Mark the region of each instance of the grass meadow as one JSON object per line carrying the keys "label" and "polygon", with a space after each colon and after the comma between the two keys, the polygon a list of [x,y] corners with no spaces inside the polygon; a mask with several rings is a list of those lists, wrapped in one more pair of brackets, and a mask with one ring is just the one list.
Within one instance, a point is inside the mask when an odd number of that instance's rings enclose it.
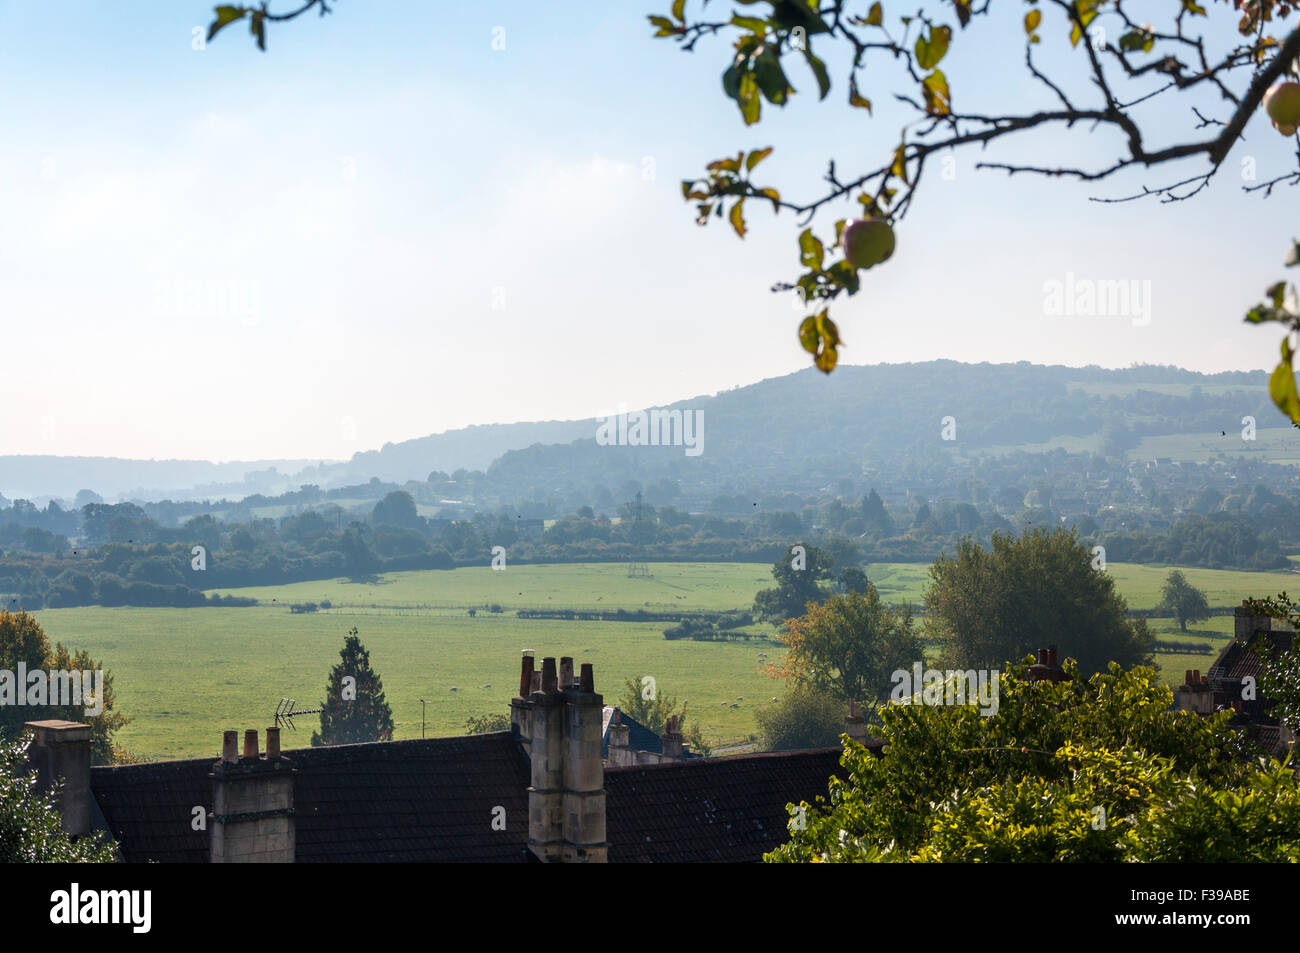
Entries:
{"label": "grass meadow", "polygon": [[[223,729],[266,728],[281,698],[296,698],[299,708],[317,707],[347,631],[356,625],[392,706],[399,739],[420,737],[422,706],[426,735],[459,735],[469,717],[506,712],[515,690],[521,648],[595,664],[596,688],[615,704],[627,677],[653,675],[659,690],[688,701],[692,719],[717,743],[738,742],[757,730],[754,715],[760,704],[781,693],[781,683],[766,676],[758,653],[779,654],[779,645],[766,639],[725,643],[664,640],[664,624],[520,619],[513,612],[520,608],[627,609],[708,611],[749,607],[757,590],[772,584],[765,564],[651,564],[652,578],[628,578],[622,564],[519,566],[394,573],[367,581],[334,580],[220,591],[256,597],[265,604],[246,608],[85,608],[41,610],[36,615],[51,639],[91,652],[113,674],[118,709],[133,718],[117,739],[131,753],[153,760],[217,756]],[[1180,633],[1173,620],[1152,620],[1160,639],[1211,644],[1213,653],[1157,655],[1168,683],[1180,682],[1186,668],[1206,669],[1231,636],[1232,618],[1220,615]],[[1184,569],[1216,607],[1285,589],[1295,575]],[[923,564],[877,564],[866,569],[888,603],[919,602],[929,568]],[[1113,564],[1107,567],[1132,608],[1153,607],[1168,568]],[[285,747],[306,746],[319,719],[306,714],[284,738]],[[326,600],[335,608],[314,613],[291,613],[288,604]],[[776,634],[770,626],[751,626],[750,630]]]}

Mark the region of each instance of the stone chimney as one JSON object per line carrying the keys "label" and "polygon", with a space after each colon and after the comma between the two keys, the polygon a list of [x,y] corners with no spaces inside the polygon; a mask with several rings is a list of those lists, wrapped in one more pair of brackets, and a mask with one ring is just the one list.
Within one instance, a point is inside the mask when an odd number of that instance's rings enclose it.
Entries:
{"label": "stone chimney", "polygon": [[64,784],[56,802],[62,819],[62,829],[71,836],[84,835],[90,832],[90,803],[91,725],[61,720],[28,721],[24,727],[33,732],[34,737],[27,753],[27,761],[37,773],[36,791],[47,792],[57,778],[62,778]]}
{"label": "stone chimney", "polygon": [[855,700],[850,700],[849,713],[845,720],[845,733],[856,743],[865,745],[867,736],[865,719],[862,715],[859,702]]}
{"label": "stone chimney", "polygon": [[680,760],[684,758],[685,748],[683,741],[683,736],[680,731],[680,723],[677,716],[669,716],[665,728],[665,732],[660,736],[663,759],[668,760]]}
{"label": "stone chimney", "polygon": [[635,763],[635,757],[630,749],[630,726],[623,723],[621,710],[616,706],[612,713],[608,731],[608,754],[607,761],[612,766],[631,764]]}
{"label": "stone chimney", "polygon": [[[582,664],[580,679],[575,680],[572,657],[561,658],[558,673],[555,658],[543,658],[540,683],[520,708],[521,721],[525,715],[530,728],[529,849],[542,862],[607,862],[605,816],[604,765],[601,759],[603,698],[595,693],[592,665]],[[530,666],[525,662],[521,685]]]}
{"label": "stone chimney", "polygon": [[224,732],[222,758],[212,767],[213,809],[210,815],[210,859],[212,863],[263,862],[293,863],[295,859],[294,790],[293,772],[290,760],[280,754],[279,728],[267,728],[267,755],[259,755],[257,730],[246,730],[242,757],[237,757],[238,732]]}
{"label": "stone chimney", "polygon": [[568,659],[570,686],[565,692],[565,713],[566,745],[564,777],[563,861],[569,863],[607,862],[608,846],[606,839],[606,794],[604,788],[604,768],[601,756],[603,697],[594,692],[593,666],[589,663],[582,664],[580,681],[572,682],[572,660]]}
{"label": "stone chimney", "polygon": [[1212,692],[1208,677],[1197,670],[1185,670],[1185,681],[1176,691],[1176,707],[1180,710],[1188,710],[1204,715],[1210,715],[1214,709]]}

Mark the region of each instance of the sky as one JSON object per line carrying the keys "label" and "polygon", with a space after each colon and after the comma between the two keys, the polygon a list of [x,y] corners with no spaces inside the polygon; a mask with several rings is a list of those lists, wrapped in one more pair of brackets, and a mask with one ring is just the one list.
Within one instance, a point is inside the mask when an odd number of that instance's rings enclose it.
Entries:
{"label": "sky", "polygon": [[[690,55],[653,36],[644,18],[668,2],[367,4],[338,0],[331,15],[272,25],[263,54],[240,24],[202,44],[212,4],[186,1],[48,5],[0,0],[0,311],[7,356],[0,379],[0,453],[237,460],[296,458],[324,460],[470,424],[593,417],[614,406],[651,407],[806,368],[794,334],[804,309],[770,285],[799,275],[794,217],[751,206],[743,242],[721,221],[699,228],[679,186],[712,159],[765,145],[776,149],[754,177],[794,200],[819,196],[828,157],[845,173],[879,166],[912,114],[891,100],[890,64],[869,67],[874,116],[847,107],[842,76],[824,103],[801,64],[790,69],[797,96],[747,129],[719,86],[728,44],[705,38]],[[834,305],[848,364],[876,364],[936,359],[1088,365],[1175,364],[1202,372],[1272,367],[1278,334],[1242,324],[1241,316],[1284,271],[1281,260],[1297,228],[1295,188],[1266,199],[1241,193],[1246,159],[1260,181],[1294,168],[1294,145],[1256,117],[1210,190],[1185,203],[1098,204],[1088,197],[1124,195],[1201,171],[1203,159],[1089,186],[974,169],[979,158],[1098,164],[1119,147],[1113,133],[1055,129],[982,156],[967,150],[929,168],[888,263],[863,273],[863,293]],[[958,108],[1008,112],[1051,102],[1024,74],[1023,8],[1010,3],[957,38],[945,64]],[[1049,287],[1078,288],[1081,281],[1136,281],[1133,316],[1051,313]],[[1039,60],[1071,94],[1087,95],[1079,58],[1048,11]],[[1194,137],[1187,104],[1160,98],[1145,113],[1157,143]],[[857,205],[842,201],[814,222],[824,236]]]}

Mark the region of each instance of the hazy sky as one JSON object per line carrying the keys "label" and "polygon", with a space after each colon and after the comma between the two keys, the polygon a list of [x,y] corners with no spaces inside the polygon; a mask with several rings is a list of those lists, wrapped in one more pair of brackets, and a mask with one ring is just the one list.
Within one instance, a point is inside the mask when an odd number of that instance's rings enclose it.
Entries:
{"label": "hazy sky", "polygon": [[[652,37],[643,15],[670,6],[664,2],[362,4],[339,0],[332,15],[273,26],[263,54],[238,24],[198,51],[192,30],[209,22],[211,2],[37,4],[0,0],[0,294],[7,358],[0,384],[0,452],[210,459],[329,458],[471,423],[592,416],[608,407],[658,405],[807,367],[793,335],[801,312],[769,285],[798,276],[794,219],[753,206],[743,243],[721,222],[697,228],[678,187],[713,158],[766,144],[777,147],[757,178],[796,200],[816,195],[828,155],[845,174],[880,164],[909,114],[890,106],[882,61],[875,118],[847,107],[842,83],[820,104],[809,74],[796,64],[790,77],[801,95],[748,130],[720,88],[725,42],[704,40],[693,55]],[[950,359],[1128,366],[1131,362],[1173,363],[1203,371],[1265,367],[1276,361],[1277,333],[1243,326],[1242,313],[1279,276],[1287,241],[1300,231],[1294,188],[1266,200],[1240,194],[1242,157],[1253,157],[1261,180],[1285,172],[1295,147],[1257,118],[1212,189],[1186,204],[1097,205],[1088,195],[1117,195],[1200,172],[1203,160],[1090,187],[975,170],[976,152],[958,152],[948,180],[937,163],[899,231],[894,259],[864,275],[864,293],[836,307],[848,364]],[[1022,5],[1008,4],[1000,19],[966,31],[945,64],[958,107],[1008,111],[1048,100],[1024,78]],[[1045,314],[1045,282],[1075,278],[1150,282],[1150,320]],[[1088,164],[1114,153],[1116,138],[1083,130],[1048,132],[1002,156]],[[1081,53],[1057,42],[1052,10],[1040,62],[1062,80],[1080,75]],[[1148,116],[1175,136],[1189,110],[1162,99]],[[855,204],[841,203],[819,220],[823,235]]]}

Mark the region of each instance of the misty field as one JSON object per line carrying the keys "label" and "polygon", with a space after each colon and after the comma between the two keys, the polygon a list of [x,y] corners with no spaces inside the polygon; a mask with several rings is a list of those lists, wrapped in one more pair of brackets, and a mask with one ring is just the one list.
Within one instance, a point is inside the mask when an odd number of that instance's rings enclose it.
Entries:
{"label": "misty field", "polygon": [[[755,592],[770,584],[770,568],[762,564],[651,564],[652,578],[629,579],[622,564],[517,566],[495,573],[487,567],[389,574],[373,581],[335,580],[233,590],[269,604],[246,608],[86,608],[42,610],[36,614],[51,639],[90,651],[114,676],[118,709],[134,719],[117,737],[126,749],[150,760],[218,756],[222,729],[266,728],[281,697],[293,697],[303,709],[318,705],[346,632],[355,624],[384,685],[397,725],[396,738],[420,737],[423,697],[427,735],[458,735],[469,717],[508,712],[508,699],[516,692],[520,649],[594,663],[597,689],[615,704],[628,676],[653,675],[660,691],[688,700],[692,718],[714,741],[739,741],[756,731],[755,709],[781,691],[781,683],[764,675],[758,654],[778,655],[781,647],[765,639],[725,643],[664,640],[665,623],[518,619],[516,608],[639,609],[704,611],[750,607]],[[1152,620],[1161,640],[1209,643],[1213,653],[1156,656],[1169,683],[1180,682],[1187,667],[1205,670],[1231,635],[1232,617],[1213,617],[1181,635],[1172,619]],[[1246,595],[1264,595],[1286,588],[1295,575],[1188,569],[1190,582],[1207,590],[1211,605],[1235,605]],[[918,601],[928,573],[923,564],[875,564],[866,571],[888,602]],[[1111,564],[1109,570],[1134,609],[1155,605],[1167,568]],[[312,714],[297,719],[297,731],[285,733],[285,747],[306,746],[318,718]],[[292,614],[287,604],[326,599],[336,606],[328,611]],[[775,632],[757,624],[750,631]]]}

